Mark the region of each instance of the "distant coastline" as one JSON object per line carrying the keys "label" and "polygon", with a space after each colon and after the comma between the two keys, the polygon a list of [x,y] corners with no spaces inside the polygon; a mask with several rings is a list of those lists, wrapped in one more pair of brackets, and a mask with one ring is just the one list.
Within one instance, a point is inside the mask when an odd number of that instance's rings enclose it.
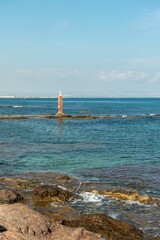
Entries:
{"label": "distant coastline", "polygon": [[57,98],[57,96],[0,96],[0,98]]}
{"label": "distant coastline", "polygon": [[[91,98],[100,99],[160,99],[160,96],[150,97],[146,96],[148,97],[141,96],[143,97],[134,97],[130,96],[126,97],[127,96],[122,97],[114,96],[100,96],[102,97],[98,96],[77,96],[65,95],[62,97],[67,98],[75,98],[77,99],[82,98],[87,99],[85,98],[93,99]],[[48,99],[54,98],[54,99],[58,97],[56,94],[56,96],[52,95],[54,96],[20,96],[14,95],[16,96],[7,95],[5,96],[0,96],[0,99],[33,99],[37,98]]]}

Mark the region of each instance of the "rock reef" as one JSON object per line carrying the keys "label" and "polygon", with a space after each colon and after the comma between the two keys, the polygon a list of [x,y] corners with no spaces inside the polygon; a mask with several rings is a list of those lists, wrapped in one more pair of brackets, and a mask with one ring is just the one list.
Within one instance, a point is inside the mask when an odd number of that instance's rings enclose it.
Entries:
{"label": "rock reef", "polygon": [[141,203],[150,205],[151,204],[158,204],[156,205],[160,206],[160,198],[152,197],[145,195],[139,194],[136,190],[132,191],[128,191],[123,189],[116,189],[118,190],[110,191],[103,191],[105,192],[97,191],[93,190],[92,192],[98,194],[102,194],[108,197],[114,198],[119,200],[128,201],[133,201]]}
{"label": "rock reef", "polygon": [[126,118],[130,119],[135,118],[154,117],[160,117],[160,114],[154,114],[136,115],[70,115],[65,114],[61,115],[55,114],[50,114],[32,115],[5,115],[1,114],[0,116],[0,120],[15,120],[32,119],[59,119],[63,120],[67,119],[76,120],[88,120],[101,119],[122,118]]}

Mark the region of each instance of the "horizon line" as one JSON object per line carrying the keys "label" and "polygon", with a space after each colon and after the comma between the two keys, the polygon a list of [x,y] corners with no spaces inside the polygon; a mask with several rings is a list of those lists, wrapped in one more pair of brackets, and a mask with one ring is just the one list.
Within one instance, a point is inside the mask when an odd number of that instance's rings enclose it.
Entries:
{"label": "horizon line", "polygon": [[[136,98],[134,99],[139,98],[160,98],[160,96],[80,96],[74,97],[76,96],[61,95],[65,98]],[[58,98],[58,94],[57,96],[32,96],[16,95],[6,95],[4,96],[0,95],[0,98],[3,99],[24,98],[24,99],[27,98],[25,99],[36,98]]]}

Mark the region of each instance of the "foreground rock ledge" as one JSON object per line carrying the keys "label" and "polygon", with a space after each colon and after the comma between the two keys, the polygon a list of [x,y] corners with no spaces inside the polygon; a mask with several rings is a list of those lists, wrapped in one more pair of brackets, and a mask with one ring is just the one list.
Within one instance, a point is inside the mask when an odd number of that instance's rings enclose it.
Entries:
{"label": "foreground rock ledge", "polygon": [[52,222],[48,217],[44,216],[39,213],[20,203],[16,203],[14,204],[4,204],[0,205],[0,240],[104,240],[102,239],[111,240],[149,240],[154,238],[144,237],[142,232],[134,227],[127,224],[111,218],[101,214],[92,215],[88,215],[82,216],[79,220],[63,221],[61,223],[57,222]]}
{"label": "foreground rock ledge", "polygon": [[16,203],[11,205],[9,204],[0,205],[0,240],[41,240],[39,239],[46,240],[102,240],[103,238],[98,234],[89,232],[83,228],[74,229],[63,226],[57,222],[52,223],[48,217],[44,216],[39,213],[20,203]]}

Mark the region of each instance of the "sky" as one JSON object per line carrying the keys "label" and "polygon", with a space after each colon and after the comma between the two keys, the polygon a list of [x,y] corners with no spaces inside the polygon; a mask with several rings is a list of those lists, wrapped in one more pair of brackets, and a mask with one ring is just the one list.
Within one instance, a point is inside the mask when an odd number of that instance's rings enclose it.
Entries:
{"label": "sky", "polygon": [[35,96],[56,96],[60,89],[64,96],[77,97],[160,97],[160,0],[64,0],[0,0],[0,95]]}

